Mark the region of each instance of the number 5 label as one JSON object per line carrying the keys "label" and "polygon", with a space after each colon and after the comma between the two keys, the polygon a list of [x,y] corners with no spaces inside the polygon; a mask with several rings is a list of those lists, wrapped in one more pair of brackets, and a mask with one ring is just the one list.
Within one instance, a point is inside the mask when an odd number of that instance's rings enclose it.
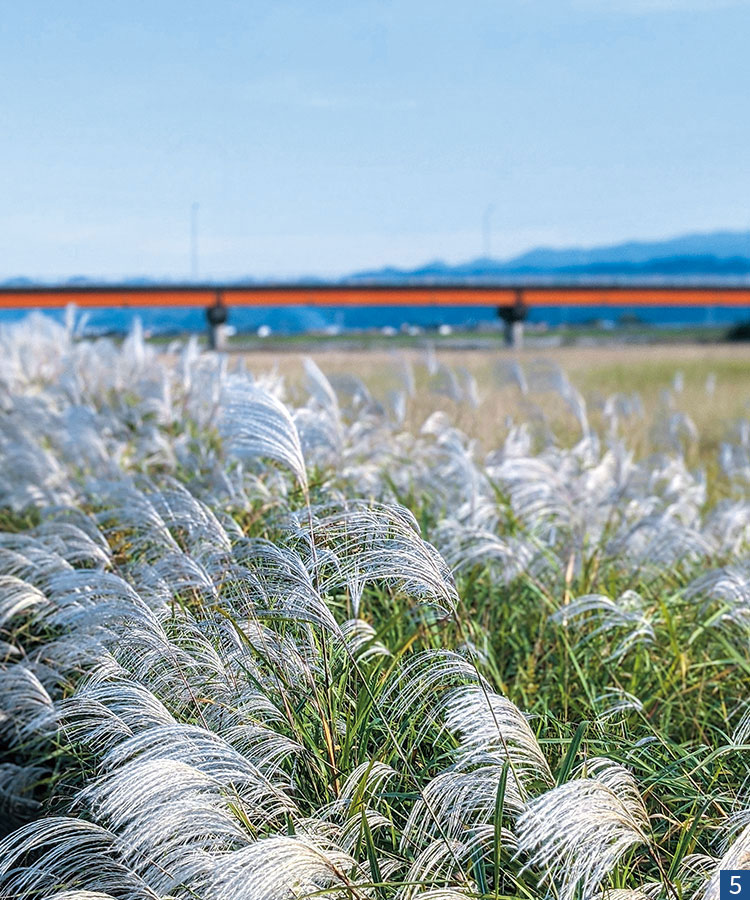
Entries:
{"label": "number 5 label", "polygon": [[720,900],[750,900],[750,870],[722,870],[720,873]]}

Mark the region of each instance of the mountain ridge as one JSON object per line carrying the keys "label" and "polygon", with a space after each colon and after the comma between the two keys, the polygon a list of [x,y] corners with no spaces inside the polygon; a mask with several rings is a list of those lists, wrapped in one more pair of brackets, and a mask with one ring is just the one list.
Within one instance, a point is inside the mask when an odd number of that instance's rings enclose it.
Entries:
{"label": "mountain ridge", "polygon": [[[632,240],[609,245],[564,248],[536,247],[508,259],[482,257],[454,264],[437,259],[412,268],[401,268],[391,265],[356,272],[334,279],[313,276],[291,279],[278,279],[276,283],[339,284],[373,283],[378,284],[465,282],[536,278],[580,280],[605,277],[640,278],[647,280],[674,278],[750,278],[750,232],[721,230],[707,233],[692,233],[657,241]],[[75,287],[107,284],[144,287],[167,284],[186,284],[186,279],[134,276],[117,281],[79,275],[55,282],[21,276],[10,277],[0,282],[0,288],[28,288],[53,285]],[[247,276],[229,279],[207,279],[203,284],[246,285],[271,284],[273,280]]]}
{"label": "mountain ridge", "polygon": [[616,244],[585,248],[577,247],[561,248],[537,247],[505,260],[481,257],[454,265],[437,259],[412,269],[389,266],[358,272],[346,277],[344,281],[396,281],[422,279],[454,279],[513,275],[556,274],[575,276],[591,275],[750,275],[750,232],[722,231],[689,234],[658,241],[629,241]]}

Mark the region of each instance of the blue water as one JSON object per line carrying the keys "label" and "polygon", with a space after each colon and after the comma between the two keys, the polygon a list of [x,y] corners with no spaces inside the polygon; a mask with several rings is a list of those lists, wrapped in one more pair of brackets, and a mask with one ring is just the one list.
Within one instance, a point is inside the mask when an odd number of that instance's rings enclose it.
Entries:
{"label": "blue water", "polygon": [[[486,307],[397,307],[297,307],[293,308],[247,307],[230,308],[228,323],[239,332],[255,332],[260,326],[267,326],[275,333],[291,334],[335,328],[342,331],[414,325],[429,329],[445,323],[456,328],[471,328],[498,320],[494,309]],[[535,323],[545,322],[551,327],[599,320],[616,325],[621,316],[636,317],[645,323],[667,327],[686,325],[727,325],[750,320],[750,308],[734,307],[623,307],[563,307],[531,308],[527,321]],[[147,333],[174,334],[203,331],[206,326],[204,311],[200,308],[176,307],[171,308],[132,307],[113,309],[94,309],[78,312],[79,334],[126,333],[137,315]],[[0,310],[0,323],[22,320],[29,310]],[[64,310],[48,310],[44,313],[61,322],[65,316]]]}

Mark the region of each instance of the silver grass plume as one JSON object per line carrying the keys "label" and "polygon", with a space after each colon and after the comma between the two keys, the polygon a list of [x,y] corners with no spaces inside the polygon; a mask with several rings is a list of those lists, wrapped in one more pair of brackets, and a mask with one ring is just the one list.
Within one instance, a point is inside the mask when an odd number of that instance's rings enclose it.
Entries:
{"label": "silver grass plume", "polygon": [[266,539],[257,538],[238,541],[233,550],[234,556],[244,569],[227,599],[235,608],[242,610],[246,605],[255,617],[275,617],[315,624],[336,634],[340,633],[336,622],[304,561],[293,549],[279,546]]}
{"label": "silver grass plume", "polygon": [[659,894],[661,887],[660,882],[653,885],[647,885],[640,888],[632,889],[626,889],[620,888],[603,891],[596,900],[653,900]]}
{"label": "silver grass plume", "polygon": [[205,880],[205,896],[210,900],[288,900],[322,893],[326,896],[362,900],[371,896],[366,889],[357,887],[356,882],[362,880],[357,874],[356,862],[351,857],[327,842],[302,834],[291,836],[277,835],[260,839],[246,848],[221,857]]}
{"label": "silver grass plume", "polygon": [[[448,567],[436,549],[421,537],[419,527],[412,513],[397,504],[374,504],[360,501],[345,504],[343,508],[332,512],[320,510],[314,521],[314,536],[319,555],[323,549],[331,553],[319,556],[324,569],[320,578],[321,590],[326,591],[339,586],[348,586],[357,594],[365,583],[379,581],[392,584],[414,597],[432,602],[446,611],[454,610],[458,601],[454,580]],[[334,561],[334,567],[325,572],[325,562]]]}
{"label": "silver grass plume", "polygon": [[[315,811],[315,819],[307,820],[303,826],[312,831],[323,822],[339,822],[341,827],[335,834],[339,848],[353,855],[362,838],[362,817],[366,819],[367,824],[373,834],[379,829],[391,829],[393,824],[389,816],[381,814],[378,809],[382,808],[387,812],[388,799],[385,790],[387,784],[399,778],[399,773],[390,766],[379,761],[370,759],[364,761],[349,774],[338,797],[331,803]],[[371,871],[373,878],[378,873]]]}
{"label": "silver grass plume", "polygon": [[[693,581],[686,590],[686,597],[695,600],[702,600],[701,608],[708,622],[717,624],[728,623],[738,627],[745,633],[750,632],[750,565],[744,562],[732,564],[716,570],[705,572]],[[722,604],[719,610],[720,615],[718,619],[711,614],[710,602]]]}
{"label": "silver grass plume", "polygon": [[66,890],[61,892],[56,892],[52,894],[46,895],[45,900],[117,900],[112,894],[100,892],[101,891],[76,890],[68,891]]}
{"label": "silver grass plume", "polygon": [[376,631],[370,623],[358,618],[346,620],[341,627],[341,631],[348,653],[358,662],[362,662],[370,658],[380,656],[391,656],[390,652],[384,644],[377,640]]}
{"label": "silver grass plume", "polygon": [[620,715],[626,715],[633,711],[639,713],[643,713],[643,704],[641,700],[632,694],[619,688],[612,688],[594,698],[594,705],[600,710],[597,717],[600,721],[614,718]]}
{"label": "silver grass plume", "polygon": [[510,700],[481,686],[466,686],[451,690],[445,702],[445,724],[447,729],[459,738],[458,758],[462,767],[490,762],[503,764],[507,761],[513,770],[508,780],[519,780],[522,785],[539,783],[552,784],[552,776],[547,762],[527,719]]}
{"label": "silver grass plume", "polygon": [[648,815],[632,774],[625,768],[606,759],[596,758],[585,763],[587,777],[574,779],[552,789],[531,801],[516,823],[520,854],[528,855],[527,868],[532,867],[540,872],[542,881],[555,884],[560,900],[572,900],[580,889],[582,900],[591,900],[621,857],[632,847],[650,841]]}
{"label": "silver grass plume", "polygon": [[53,734],[56,728],[56,713],[52,699],[47,688],[40,679],[39,674],[30,664],[18,662],[0,671],[0,737],[4,737],[10,746],[20,745],[28,741],[43,739]]}
{"label": "silver grass plume", "polygon": [[334,466],[338,464],[343,447],[344,437],[341,412],[336,394],[330,382],[313,360],[307,357],[303,360],[304,368],[311,397],[307,405],[299,408],[292,415],[298,430],[303,451],[320,464]]}
{"label": "silver grass plume", "polygon": [[[493,827],[499,786],[503,771],[503,765],[487,764],[464,771],[454,768],[440,773],[427,783],[413,807],[401,834],[400,849],[405,853],[414,846],[420,847],[428,840],[454,841],[484,826]],[[522,807],[522,802],[511,776],[506,783],[504,806],[506,814],[518,814]],[[508,829],[503,829],[503,845],[515,845],[514,837]]]}
{"label": "silver grass plume", "polygon": [[[412,900],[419,895],[420,886],[437,885],[441,888],[464,888],[470,897],[479,895],[478,886],[464,874],[472,861],[488,861],[494,848],[495,834],[494,825],[476,827],[466,832],[461,839],[441,840],[432,841],[418,854],[409,867],[404,880],[406,885],[397,895],[404,900]],[[513,846],[513,837],[511,833],[503,829],[503,841]]]}
{"label": "silver grass plume", "polygon": [[454,889],[445,889],[441,888],[435,890],[421,891],[409,895],[415,900],[471,900],[471,894],[458,891]]}
{"label": "silver grass plume", "polygon": [[71,697],[58,702],[57,713],[61,729],[70,742],[82,744],[98,757],[104,754],[118,744],[137,733],[163,725],[172,725],[175,721],[164,705],[144,685],[122,678],[116,680],[98,681],[92,679],[82,684]]}
{"label": "silver grass plume", "polygon": [[522,812],[530,789],[540,785],[550,786],[552,778],[547,762],[526,719],[512,702],[480,685],[454,688],[448,691],[440,704],[444,711],[446,729],[458,739],[458,747],[454,752],[455,764],[428,782],[410,814],[403,832],[402,848],[412,843],[421,843],[427,834],[436,836],[436,825],[448,836],[457,840],[469,831],[493,823],[499,783],[506,769],[505,809],[509,813],[516,816]]}
{"label": "silver grass plume", "polygon": [[228,383],[220,423],[221,432],[227,443],[228,452],[241,459],[271,459],[290,469],[305,492],[308,488],[307,474],[299,434],[287,407],[276,397],[264,389],[245,379],[235,379]]}
{"label": "silver grass plume", "polygon": [[506,585],[510,585],[514,580],[528,572],[539,551],[531,541],[515,536],[502,537],[489,530],[470,526],[455,520],[448,519],[440,523],[435,532],[434,541],[448,564],[455,573],[477,567],[489,567],[500,575]]}
{"label": "silver grass plume", "polygon": [[[133,900],[161,900],[161,896],[148,882],[157,873],[148,861],[140,860],[140,872],[120,861],[124,848],[116,835],[96,824],[77,819],[62,817],[49,817],[23,826],[0,842],[0,895],[14,900],[33,895],[54,896],[61,886]],[[30,855],[34,861],[25,862]]]}
{"label": "silver grass plume", "polygon": [[593,624],[593,628],[581,639],[581,644],[600,636],[620,629],[625,632],[621,639],[615,644],[607,657],[607,661],[618,661],[634,646],[653,643],[655,635],[652,623],[646,612],[646,603],[635,591],[627,590],[615,601],[603,595],[591,594],[579,597],[562,607],[550,617],[551,621],[583,631],[586,625]]}
{"label": "silver grass plume", "polygon": [[726,852],[717,863],[702,895],[702,900],[719,900],[720,892],[720,871],[725,870],[735,870],[750,869],[750,825],[747,825]]}
{"label": "silver grass plume", "polygon": [[0,629],[4,629],[10,621],[20,616],[48,607],[49,603],[44,593],[34,586],[17,577],[10,575],[0,575]]}
{"label": "silver grass plume", "polygon": [[383,707],[389,715],[398,720],[409,717],[421,732],[439,719],[451,689],[463,685],[480,683],[488,692],[491,688],[481,677],[476,668],[467,658],[453,651],[442,649],[430,650],[418,652],[394,670],[384,687],[381,699]]}

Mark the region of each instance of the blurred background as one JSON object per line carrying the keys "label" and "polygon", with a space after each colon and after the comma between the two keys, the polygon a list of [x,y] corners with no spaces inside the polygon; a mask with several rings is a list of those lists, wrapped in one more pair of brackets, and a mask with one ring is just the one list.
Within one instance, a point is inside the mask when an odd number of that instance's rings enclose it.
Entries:
{"label": "blurred background", "polygon": [[[7,6],[0,21],[3,137],[0,150],[0,302],[5,321],[27,314],[12,292],[42,286],[309,285],[637,285],[711,288],[704,303],[629,303],[577,306],[562,292],[556,304],[526,311],[526,342],[676,338],[714,340],[742,336],[747,305],[727,302],[722,290],[750,285],[750,121],[745,113],[750,79],[746,50],[750,5],[744,0],[615,0],[508,0],[457,5],[439,2],[134,2],[126,4],[32,2]],[[308,303],[233,307],[227,294],[230,328],[255,339],[315,332],[329,338],[371,335],[495,340],[503,334],[496,306]],[[201,305],[157,306],[123,295],[127,308],[90,309],[79,327],[88,333],[124,332],[138,313],[150,335],[163,336],[206,327]]]}

